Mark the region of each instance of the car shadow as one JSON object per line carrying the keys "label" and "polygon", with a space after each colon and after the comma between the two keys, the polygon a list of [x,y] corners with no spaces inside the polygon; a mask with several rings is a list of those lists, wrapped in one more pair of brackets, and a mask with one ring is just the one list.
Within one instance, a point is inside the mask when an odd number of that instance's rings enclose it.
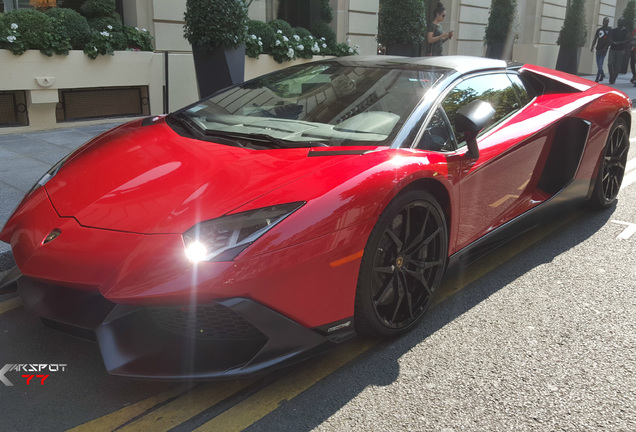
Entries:
{"label": "car shadow", "polygon": [[[437,303],[430,309],[420,325],[400,338],[382,341],[353,361],[338,370],[291,400],[283,403],[274,411],[245,430],[251,432],[277,430],[309,431],[319,426],[364,391],[367,387],[392,385],[401,374],[428,375],[427,365],[423,363],[418,371],[401,370],[399,359],[429,337],[536,267],[550,262],[560,255],[589,238],[607,224],[616,207],[600,212],[596,212],[570,205],[557,210],[559,217],[552,220],[548,227],[536,228],[482,257],[465,268],[461,274],[446,278],[439,292],[443,300]],[[390,407],[390,401],[378,401],[378,406],[386,402]],[[377,408],[369,406],[370,411]]]}

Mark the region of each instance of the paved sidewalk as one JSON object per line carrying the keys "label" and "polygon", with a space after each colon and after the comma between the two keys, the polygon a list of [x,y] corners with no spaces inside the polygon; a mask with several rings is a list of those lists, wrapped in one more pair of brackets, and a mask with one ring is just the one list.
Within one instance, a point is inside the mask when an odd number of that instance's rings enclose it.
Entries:
{"label": "paved sidewalk", "polygon": [[[4,226],[8,218],[25,194],[42,175],[53,165],[71,151],[75,149],[91,138],[123,122],[114,120],[114,122],[88,126],[82,126],[36,132],[0,134],[0,227]],[[613,87],[626,93],[636,103],[636,88],[629,82],[631,75],[627,74],[619,76]],[[0,272],[8,269],[14,265],[9,246],[0,241]],[[594,79],[594,76],[584,76],[589,79]]]}

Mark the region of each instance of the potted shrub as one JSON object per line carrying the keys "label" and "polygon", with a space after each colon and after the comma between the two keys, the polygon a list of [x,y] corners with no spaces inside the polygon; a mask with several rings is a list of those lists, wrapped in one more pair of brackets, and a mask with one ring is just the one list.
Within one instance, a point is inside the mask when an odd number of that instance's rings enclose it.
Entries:
{"label": "potted shrub", "polygon": [[581,48],[587,41],[587,34],[585,18],[585,0],[571,0],[569,8],[567,9],[565,19],[557,40],[557,45],[559,45],[559,51],[556,64],[556,69],[567,73],[576,74],[578,70]]}
{"label": "potted shrub", "polygon": [[486,45],[486,57],[497,59],[512,60],[512,49],[515,38],[513,34],[513,24],[516,18],[517,4],[517,0],[492,0],[489,14],[488,23],[485,32],[484,41]]}
{"label": "potted shrub", "polygon": [[245,62],[245,43],[247,39],[248,8],[249,4],[243,0],[186,0],[184,35],[192,46],[196,73],[200,96],[205,97],[222,88],[243,82]]}
{"label": "potted shrub", "polygon": [[386,54],[392,55],[419,56],[420,44],[424,42],[426,38],[427,26],[425,15],[425,3],[421,0],[380,0],[378,24],[378,42],[386,47]]}

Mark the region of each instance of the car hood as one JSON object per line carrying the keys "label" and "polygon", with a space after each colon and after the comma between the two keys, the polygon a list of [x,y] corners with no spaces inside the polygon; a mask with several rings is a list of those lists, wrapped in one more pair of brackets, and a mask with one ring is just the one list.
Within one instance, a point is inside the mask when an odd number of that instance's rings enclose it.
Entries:
{"label": "car hood", "polygon": [[353,156],[340,154],[336,157],[308,157],[309,148],[293,149],[252,150],[186,138],[177,134],[162,121],[150,126],[139,126],[140,122],[122,126],[90,142],[73,155],[59,172],[45,186],[51,201],[60,216],[75,218],[82,226],[145,234],[182,233],[198,222],[222,216],[259,197],[318,170]]}

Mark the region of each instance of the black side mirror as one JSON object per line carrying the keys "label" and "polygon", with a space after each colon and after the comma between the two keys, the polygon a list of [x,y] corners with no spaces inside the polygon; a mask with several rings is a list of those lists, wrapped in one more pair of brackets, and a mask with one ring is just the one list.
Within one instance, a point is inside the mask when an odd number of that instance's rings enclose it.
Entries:
{"label": "black side mirror", "polygon": [[495,111],[489,103],[479,100],[475,100],[458,110],[455,117],[455,128],[457,132],[464,134],[467,142],[468,150],[467,154],[471,157],[475,158],[479,158],[479,150],[477,144],[476,138],[479,132],[491,121],[495,114]]}

